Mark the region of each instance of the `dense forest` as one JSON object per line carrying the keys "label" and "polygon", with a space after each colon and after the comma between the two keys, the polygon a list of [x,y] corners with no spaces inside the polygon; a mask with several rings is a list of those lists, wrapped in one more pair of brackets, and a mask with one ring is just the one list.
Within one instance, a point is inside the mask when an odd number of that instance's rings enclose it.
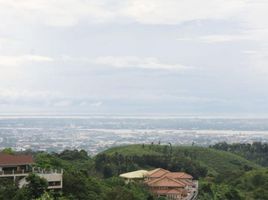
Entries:
{"label": "dense forest", "polygon": [[[0,200],[27,200],[31,199],[48,200],[52,199],[65,200],[107,200],[111,199],[116,200],[138,200],[155,199],[146,188],[141,185],[133,183],[127,185],[117,176],[121,173],[139,169],[152,169],[160,167],[173,171],[184,171],[193,175],[195,179],[199,180],[199,200],[249,200],[253,199],[264,200],[268,199],[268,169],[265,160],[268,161],[265,152],[267,149],[267,144],[253,144],[244,146],[252,146],[247,148],[237,147],[238,144],[228,145],[221,143],[209,148],[193,146],[188,147],[184,146],[160,145],[153,144],[149,145],[131,145],[111,148],[93,157],[88,156],[87,152],[83,150],[66,150],[60,153],[33,152],[27,151],[22,153],[34,154],[36,166],[48,169],[64,169],[63,184],[63,191],[47,191],[47,184],[45,180],[33,174],[27,177],[29,184],[21,189],[14,185],[13,180],[0,178]],[[15,153],[9,150],[5,150],[6,153]],[[247,150],[252,148],[256,150]],[[258,145],[262,145],[260,149]]]}
{"label": "dense forest", "polygon": [[225,142],[221,142],[223,143],[219,143],[212,146],[210,147],[216,149],[233,153],[241,156],[247,159],[257,163],[263,166],[268,167],[268,145],[267,143],[255,142],[251,144],[240,143],[228,144]]}

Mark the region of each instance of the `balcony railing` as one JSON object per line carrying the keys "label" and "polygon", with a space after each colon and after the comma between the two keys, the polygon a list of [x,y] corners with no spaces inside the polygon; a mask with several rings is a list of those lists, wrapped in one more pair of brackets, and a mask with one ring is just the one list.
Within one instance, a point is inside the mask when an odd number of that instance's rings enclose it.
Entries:
{"label": "balcony railing", "polygon": [[31,172],[30,170],[2,170],[4,171],[0,171],[0,178],[2,176],[6,176],[19,175],[23,175],[27,174]]}
{"label": "balcony railing", "polygon": [[39,168],[33,168],[30,170],[4,170],[0,171],[0,177],[4,177],[19,176],[25,176],[30,173],[43,174],[63,174],[63,170],[62,169],[60,170],[55,169],[47,170]]}

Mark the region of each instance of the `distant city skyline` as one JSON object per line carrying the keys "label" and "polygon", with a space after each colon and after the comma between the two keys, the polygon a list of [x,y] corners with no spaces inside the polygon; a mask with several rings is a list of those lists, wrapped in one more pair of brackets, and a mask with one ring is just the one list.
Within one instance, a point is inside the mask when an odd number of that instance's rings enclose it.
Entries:
{"label": "distant city skyline", "polygon": [[268,8],[268,1],[259,0],[139,0],[26,0],[0,0],[0,114],[124,114],[133,115],[156,114],[160,115],[235,116],[268,116]]}

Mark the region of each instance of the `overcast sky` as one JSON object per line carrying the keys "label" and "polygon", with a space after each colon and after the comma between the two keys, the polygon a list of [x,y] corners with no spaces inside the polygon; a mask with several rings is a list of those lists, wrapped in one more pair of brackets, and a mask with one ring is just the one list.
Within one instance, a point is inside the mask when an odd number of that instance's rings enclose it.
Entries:
{"label": "overcast sky", "polygon": [[268,0],[262,0],[74,0],[0,0],[0,113],[85,113],[142,114],[146,113],[219,115],[223,114],[268,115]]}

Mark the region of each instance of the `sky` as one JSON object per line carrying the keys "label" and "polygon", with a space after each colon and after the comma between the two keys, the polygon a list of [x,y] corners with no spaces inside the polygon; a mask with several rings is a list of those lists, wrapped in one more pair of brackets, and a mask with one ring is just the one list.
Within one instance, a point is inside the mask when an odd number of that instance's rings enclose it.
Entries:
{"label": "sky", "polygon": [[99,0],[0,0],[0,114],[11,113],[114,114],[163,114],[186,115],[268,115],[268,0],[262,0]]}

